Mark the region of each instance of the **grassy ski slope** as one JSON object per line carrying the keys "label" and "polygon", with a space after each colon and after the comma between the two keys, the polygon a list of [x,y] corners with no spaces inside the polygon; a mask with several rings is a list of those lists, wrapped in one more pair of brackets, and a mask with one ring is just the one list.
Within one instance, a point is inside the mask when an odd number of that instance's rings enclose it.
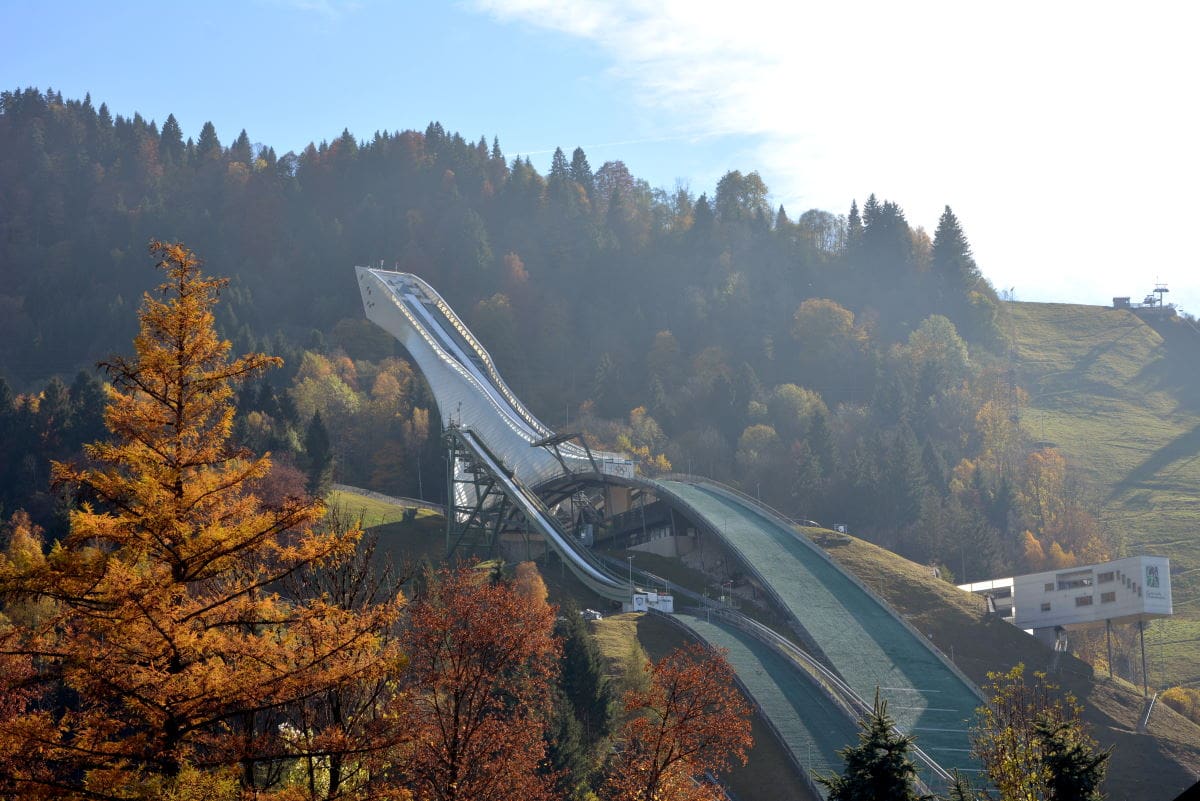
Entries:
{"label": "grassy ski slope", "polygon": [[1013,321],[1018,379],[1029,394],[1030,403],[1021,420],[1031,438],[1056,444],[1087,477],[1095,493],[1099,515],[1118,542],[1120,554],[1164,554],[1171,559],[1176,619],[1154,623],[1147,634],[1151,684],[1165,685],[1200,682],[1200,332],[1182,320],[1149,323],[1128,311],[1068,304],[1011,303],[1007,306]]}

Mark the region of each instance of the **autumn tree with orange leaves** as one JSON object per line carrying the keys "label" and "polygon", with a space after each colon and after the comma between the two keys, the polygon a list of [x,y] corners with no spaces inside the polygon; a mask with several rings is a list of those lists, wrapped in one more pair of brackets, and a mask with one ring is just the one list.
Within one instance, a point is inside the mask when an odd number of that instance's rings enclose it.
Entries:
{"label": "autumn tree with orange leaves", "polygon": [[[0,663],[19,668],[0,675],[0,697],[24,699],[0,721],[0,793],[9,797],[82,799],[327,797],[329,787],[287,788],[281,764],[295,758],[294,738],[277,721],[288,706],[331,689],[378,678],[403,666],[399,648],[378,635],[398,620],[398,596],[352,610],[320,596],[302,600],[281,595],[281,580],[308,565],[336,562],[352,553],[361,531],[355,526],[331,529],[318,525],[325,510],[320,500],[295,496],[264,502],[253,491],[272,469],[269,456],[255,457],[230,445],[234,388],[281,361],[258,353],[229,360],[230,343],[215,334],[212,310],[225,280],[202,275],[197,258],[182,245],[154,242],[150,248],[168,278],[155,295],[144,295],[134,358],[115,358],[104,365],[111,379],[105,420],[112,439],[87,446],[87,465],[53,464],[55,481],[89,500],[71,514],[69,535],[46,552],[26,526],[19,559],[11,547],[0,558],[0,600],[7,609],[40,602],[48,613],[0,623]],[[371,753],[370,740],[353,741],[344,728],[305,732],[308,754]],[[338,787],[338,797],[354,797],[355,786]]]}
{"label": "autumn tree with orange leaves", "polygon": [[627,691],[624,700],[624,712],[629,716],[618,737],[620,751],[610,766],[603,794],[610,801],[713,801],[723,798],[722,791],[702,781],[705,776],[727,770],[735,759],[745,765],[747,749],[753,744],[750,733],[750,709],[736,687],[733,672],[723,655],[699,643],[677,649],[646,669],[650,672],[650,689]]}
{"label": "autumn tree with orange leaves", "polygon": [[412,733],[412,744],[399,767],[405,784],[420,801],[537,801],[550,798],[550,779],[542,769],[546,751],[544,736],[552,710],[552,686],[557,674],[559,647],[553,632],[555,612],[546,601],[545,586],[531,565],[519,570],[514,582],[496,581],[491,573],[468,569],[446,570],[436,573],[425,592],[413,599],[402,641],[411,663],[406,674],[407,701],[401,704],[399,713]]}

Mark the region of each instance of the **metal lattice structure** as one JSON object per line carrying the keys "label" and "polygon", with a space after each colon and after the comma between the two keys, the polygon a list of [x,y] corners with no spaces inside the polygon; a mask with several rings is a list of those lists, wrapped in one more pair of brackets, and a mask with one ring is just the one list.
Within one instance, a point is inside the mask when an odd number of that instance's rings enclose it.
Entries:
{"label": "metal lattice structure", "polygon": [[448,428],[444,435],[447,451],[447,485],[450,489],[448,496],[451,502],[446,513],[446,554],[448,558],[461,548],[477,552],[492,553],[501,532],[513,516],[514,508],[497,480],[463,445],[456,428]]}

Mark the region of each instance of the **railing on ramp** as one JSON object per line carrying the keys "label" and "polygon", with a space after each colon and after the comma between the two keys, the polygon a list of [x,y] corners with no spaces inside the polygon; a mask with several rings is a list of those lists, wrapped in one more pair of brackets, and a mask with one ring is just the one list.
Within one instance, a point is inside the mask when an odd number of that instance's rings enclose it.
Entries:
{"label": "railing on ramp", "polygon": [[590,589],[603,597],[613,600],[628,601],[634,588],[614,575],[584,546],[574,543],[572,537],[560,527],[554,516],[533,491],[523,485],[477,437],[472,430],[461,428],[448,429],[471,455],[503,488],[505,493],[529,523],[564,560],[574,575]]}

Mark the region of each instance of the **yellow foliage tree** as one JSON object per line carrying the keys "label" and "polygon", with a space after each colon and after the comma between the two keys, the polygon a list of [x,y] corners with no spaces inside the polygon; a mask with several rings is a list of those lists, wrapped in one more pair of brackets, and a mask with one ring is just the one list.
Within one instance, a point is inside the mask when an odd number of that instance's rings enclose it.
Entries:
{"label": "yellow foliage tree", "polygon": [[1039,801],[1043,799],[1071,799],[1075,801],[1100,801],[1103,797],[1100,788],[1107,770],[1109,752],[1100,750],[1080,717],[1082,710],[1072,694],[1059,695],[1057,686],[1049,683],[1042,672],[1026,676],[1023,663],[1006,672],[989,672],[983,689],[988,698],[986,705],[977,710],[977,721],[971,732],[972,745],[1001,801]]}
{"label": "yellow foliage tree", "polygon": [[1160,697],[1163,702],[1195,723],[1200,724],[1200,689],[1188,687],[1171,687],[1163,692]]}
{"label": "yellow foliage tree", "polygon": [[1034,571],[1041,571],[1046,565],[1046,555],[1042,544],[1031,531],[1025,530],[1023,534],[1022,544],[1024,561],[1027,569]]}
{"label": "yellow foliage tree", "polygon": [[980,459],[986,466],[987,471],[1012,479],[1017,473],[1023,454],[1023,440],[1020,425],[1020,412],[1028,403],[1027,393],[1019,387],[1012,386],[1009,375],[1005,371],[993,369],[984,371],[972,380],[972,388],[978,409],[976,413],[975,427],[979,442]]}
{"label": "yellow foliage tree", "polygon": [[548,600],[548,590],[535,563],[527,561],[518,564],[514,570],[513,587],[520,595],[535,604],[546,604]]}
{"label": "yellow foliage tree", "polygon": [[290,393],[301,418],[307,420],[319,411],[325,419],[332,421],[346,420],[357,414],[361,404],[361,399],[352,386],[336,373],[332,362],[318,354],[306,352]]}
{"label": "yellow foliage tree", "polygon": [[1025,516],[1044,535],[1048,534],[1053,536],[1060,531],[1064,512],[1064,492],[1066,477],[1066,462],[1061,452],[1055,448],[1045,448],[1031,452],[1026,458],[1025,478],[1020,490],[1019,499]]}
{"label": "yellow foliage tree", "polygon": [[1085,509],[1080,502],[1070,501],[1064,506],[1060,530],[1055,538],[1063,543],[1064,549],[1075,554],[1079,561],[1086,563],[1094,563],[1109,560],[1111,552],[1103,538],[1099,524],[1093,515]]}
{"label": "yellow foliage tree", "polygon": [[[150,246],[167,278],[156,296],[144,296],[134,358],[117,357],[105,365],[111,377],[106,422],[113,439],[86,447],[89,465],[53,464],[54,480],[94,500],[71,513],[69,536],[44,558],[0,555],[0,596],[6,603],[52,598],[56,610],[46,618],[0,631],[0,655],[33,655],[42,702],[29,701],[0,720],[0,792],[23,798],[221,797],[238,788],[265,798],[274,790],[271,767],[290,754],[275,716],[292,703],[397,669],[400,655],[378,636],[398,619],[399,599],[351,610],[325,599],[284,598],[279,583],[305,566],[331,562],[351,554],[361,533],[357,526],[325,531],[316,525],[325,511],[321,501],[292,496],[264,504],[253,487],[269,474],[271,461],[230,447],[233,387],[281,361],[258,353],[229,361],[230,343],[216,337],[212,311],[225,280],[201,275],[198,259],[182,245],[155,242]],[[342,730],[325,735],[326,750],[371,748]],[[0,697],[16,690],[1,675]]]}
{"label": "yellow foliage tree", "polygon": [[1056,569],[1060,569],[1074,566],[1079,563],[1077,557],[1072,553],[1065,550],[1058,542],[1053,542],[1050,547],[1046,555],[1047,568]]}

